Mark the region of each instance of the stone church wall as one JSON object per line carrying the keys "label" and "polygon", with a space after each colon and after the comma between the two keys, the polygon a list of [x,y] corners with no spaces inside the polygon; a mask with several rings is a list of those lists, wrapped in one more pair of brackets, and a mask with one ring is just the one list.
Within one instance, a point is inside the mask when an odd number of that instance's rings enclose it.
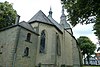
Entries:
{"label": "stone church wall", "polygon": [[11,67],[12,66],[13,56],[15,45],[16,38],[17,32],[18,27],[12,27],[14,28],[7,29],[0,32],[0,67]]}
{"label": "stone church wall", "polygon": [[[45,30],[46,36],[46,42],[45,49],[45,53],[39,53],[40,45],[40,37],[38,38],[39,40],[38,39],[39,43],[38,41],[37,55],[37,65],[38,63],[45,64],[54,64],[54,61],[52,61],[56,59],[51,55],[54,54],[55,50],[54,52],[54,48],[53,50],[50,48],[54,47],[52,48],[56,47],[54,46],[54,42],[51,41],[54,40],[53,36],[54,32],[53,27],[45,24],[39,23],[39,33],[40,35],[42,31]],[[53,60],[50,59],[54,58],[53,59]],[[53,52],[52,53],[52,51],[53,51]],[[52,57],[51,58],[51,56],[52,56]]]}
{"label": "stone church wall", "polygon": [[[59,67],[62,65],[71,66],[73,66],[73,49],[72,51],[73,47],[72,44],[75,43],[76,45],[76,41],[73,42],[73,38],[72,37],[68,32],[64,31],[63,34],[59,32],[56,28],[50,25],[39,23],[40,24],[36,23],[35,22],[35,26],[33,22],[33,24],[30,24],[34,27],[38,27],[39,36],[40,34],[41,36],[41,31],[45,30],[46,34],[46,47],[45,51],[46,49],[45,53],[39,53],[40,43],[40,35],[38,38],[37,55],[36,61],[36,65],[37,67],[40,63],[42,65],[40,66],[47,67],[52,67],[56,65]],[[56,33],[58,33],[60,37],[60,42],[61,44],[60,43],[61,47],[61,56],[58,56],[56,53]],[[75,50],[78,51],[76,46]]]}
{"label": "stone church wall", "polygon": [[[31,32],[26,30],[26,29],[21,28],[19,36],[19,39],[17,49],[16,55],[15,58],[16,56],[15,63],[15,67],[35,67],[36,55],[37,46],[38,44],[37,45],[38,38],[37,40],[38,37],[39,36]],[[26,48],[27,46],[29,49],[28,55],[26,57],[24,53]],[[30,41],[27,41],[27,34],[30,33],[31,35]]]}
{"label": "stone church wall", "polygon": [[[56,33],[58,33],[60,36],[62,38],[61,33],[58,32],[57,29],[55,29],[56,28],[50,25],[47,25],[47,24],[42,24],[42,23],[39,23],[39,26],[38,27],[39,27],[38,31],[41,36],[41,31],[45,30],[45,33],[46,33],[46,48],[45,48],[45,53],[39,53],[39,49],[40,49],[40,35],[38,39],[39,39],[38,41],[38,47],[37,47],[37,60],[36,60],[36,65],[38,65],[40,62],[42,66],[44,66],[44,67],[51,67],[54,66],[55,64],[58,64],[58,62],[57,61],[60,61],[58,60],[59,58],[57,57],[57,55],[55,54],[56,53]],[[32,24],[32,27],[34,24]],[[61,44],[62,44],[62,41],[61,41]],[[62,40],[62,39],[61,39]]]}
{"label": "stone church wall", "polygon": [[[1,67],[12,67],[10,66],[19,67],[34,67],[39,65],[40,63],[41,65],[41,67],[53,67],[58,66],[56,67],[61,67],[61,65],[71,66],[72,67],[72,66],[76,67],[80,67],[79,60],[80,60],[79,58],[79,54],[78,49],[76,44],[77,44],[75,40],[68,32],[64,31],[63,34],[58,31],[55,27],[50,25],[40,23],[39,23],[32,24],[33,28],[36,27],[36,30],[39,34],[39,36],[23,28],[19,27],[15,27],[5,30],[1,32],[0,33],[0,63]],[[46,40],[45,53],[39,53],[40,45],[40,39],[41,33],[44,29],[45,30],[46,36]],[[56,35],[58,34],[60,38],[61,51],[61,55],[57,55],[56,50],[57,52],[56,48],[57,50],[56,42],[57,44]],[[28,56],[25,56],[25,50],[27,46],[29,49]],[[27,41],[27,34],[30,33],[31,35],[30,41]],[[17,41],[18,39],[18,43],[16,43]]]}
{"label": "stone church wall", "polygon": [[63,46],[64,50],[63,52],[65,53],[63,54],[66,66],[73,66],[72,55],[72,39],[71,35],[67,32],[65,30],[64,35],[65,33],[64,38],[64,48]]}
{"label": "stone church wall", "polygon": [[31,26],[33,27],[34,31],[38,33],[39,28],[37,27],[39,27],[39,23],[35,22],[36,23],[32,23]]}
{"label": "stone church wall", "polygon": [[76,67],[80,67],[80,56],[78,47],[75,39],[73,37],[73,42],[72,40],[73,44],[73,50],[72,48],[73,52],[73,66]]}

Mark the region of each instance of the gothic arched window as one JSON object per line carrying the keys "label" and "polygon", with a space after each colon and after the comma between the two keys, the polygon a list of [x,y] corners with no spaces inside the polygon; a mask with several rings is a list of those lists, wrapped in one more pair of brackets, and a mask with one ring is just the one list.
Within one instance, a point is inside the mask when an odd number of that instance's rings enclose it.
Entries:
{"label": "gothic arched window", "polygon": [[29,48],[27,46],[24,51],[24,56],[28,56],[29,54]]}
{"label": "gothic arched window", "polygon": [[28,33],[27,36],[26,40],[29,41],[30,41],[31,37],[31,33]]}
{"label": "gothic arched window", "polygon": [[40,53],[44,53],[45,51],[45,45],[46,37],[44,29],[41,33],[40,42]]}
{"label": "gothic arched window", "polygon": [[66,67],[66,65],[64,64],[62,64],[61,67]]}
{"label": "gothic arched window", "polygon": [[56,34],[56,49],[57,55],[61,56],[59,55],[61,55],[61,49],[60,38],[57,32]]}
{"label": "gothic arched window", "polygon": [[3,46],[1,46],[0,49],[0,54],[2,54]]}

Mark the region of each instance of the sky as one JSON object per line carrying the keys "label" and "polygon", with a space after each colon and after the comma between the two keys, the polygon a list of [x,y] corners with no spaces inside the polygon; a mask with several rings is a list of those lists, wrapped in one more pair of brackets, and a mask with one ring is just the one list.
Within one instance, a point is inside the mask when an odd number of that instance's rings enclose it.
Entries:
{"label": "sky", "polygon": [[[42,10],[45,14],[46,15],[48,16],[48,12],[49,12],[51,6],[53,13],[53,15],[52,15],[54,19],[58,22],[60,22],[60,19],[62,7],[60,0],[0,0],[0,2],[9,1],[7,2],[13,3],[13,7],[17,12],[17,14],[21,16],[20,19],[20,21],[27,21],[31,19],[29,18],[31,18],[40,10]],[[78,38],[80,36],[88,36],[93,42],[93,43],[97,44],[97,37],[95,36],[93,30],[92,32],[93,28],[93,24],[84,25],[78,24],[74,27],[73,28],[73,32],[75,37]],[[66,12],[65,13],[66,15]]]}

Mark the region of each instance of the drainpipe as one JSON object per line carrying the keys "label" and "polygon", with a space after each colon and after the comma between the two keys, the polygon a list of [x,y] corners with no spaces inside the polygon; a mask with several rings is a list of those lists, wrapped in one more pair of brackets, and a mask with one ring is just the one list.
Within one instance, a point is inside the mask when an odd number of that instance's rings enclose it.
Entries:
{"label": "drainpipe", "polygon": [[[21,29],[21,27],[18,27],[17,30],[16,34],[17,32],[16,36],[14,49],[13,58],[12,67],[15,67],[16,55],[17,55],[16,51],[17,53],[17,48],[19,40],[20,33]],[[15,24],[18,25],[19,24],[19,20],[20,16],[18,15],[17,14]]]}
{"label": "drainpipe", "polygon": [[17,55],[16,51],[17,53],[17,48],[19,40],[20,33],[21,27],[20,27],[17,29],[18,31],[16,35],[15,46],[14,48],[15,50],[13,54],[13,60],[12,67],[15,67],[16,55]]}

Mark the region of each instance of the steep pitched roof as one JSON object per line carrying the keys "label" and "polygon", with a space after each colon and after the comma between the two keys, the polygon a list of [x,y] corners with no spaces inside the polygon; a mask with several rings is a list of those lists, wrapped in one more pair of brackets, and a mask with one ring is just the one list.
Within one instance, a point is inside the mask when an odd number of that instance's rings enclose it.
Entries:
{"label": "steep pitched roof", "polygon": [[0,29],[0,32],[5,30],[10,29],[17,26],[21,26],[20,27],[32,32],[36,34],[36,35],[40,35],[38,33],[34,31],[33,27],[28,23],[24,21],[20,22],[21,23],[14,25],[16,24],[6,27]]}
{"label": "steep pitched roof", "polygon": [[62,29],[61,25],[52,18],[53,17],[48,16],[48,17],[53,24],[61,31],[62,31]]}
{"label": "steep pitched roof", "polygon": [[23,21],[19,23],[19,25],[29,30],[34,31],[33,27],[28,23],[24,21]]}
{"label": "steep pitched roof", "polygon": [[53,25],[51,22],[44,13],[40,10],[40,11],[37,12],[28,22],[30,23],[36,21],[49,24]]}

